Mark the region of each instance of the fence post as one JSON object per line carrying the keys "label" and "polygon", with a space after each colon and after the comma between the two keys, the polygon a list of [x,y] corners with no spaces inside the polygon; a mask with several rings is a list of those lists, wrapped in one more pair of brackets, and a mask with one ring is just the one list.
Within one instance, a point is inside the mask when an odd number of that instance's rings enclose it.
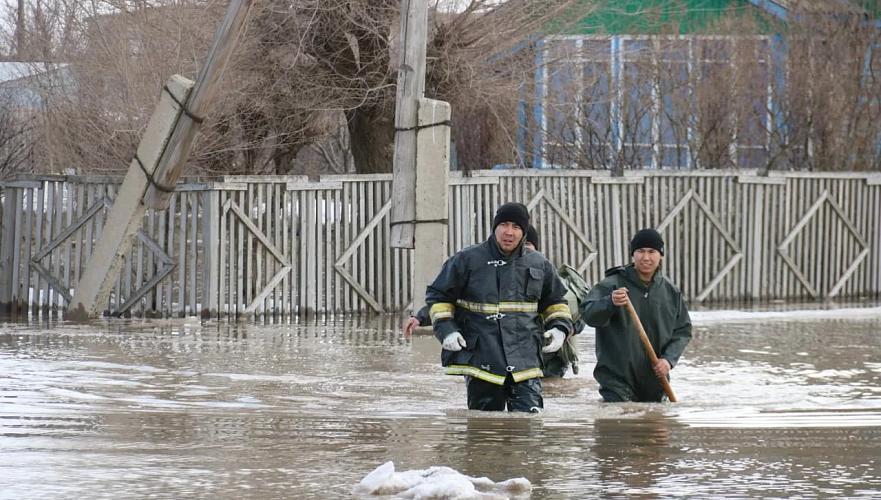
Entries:
{"label": "fence post", "polygon": [[221,241],[219,237],[220,227],[219,204],[219,192],[214,185],[210,190],[202,192],[203,200],[203,219],[202,223],[203,235],[203,263],[202,268],[203,276],[202,299],[202,307],[201,314],[204,319],[218,315],[219,291],[219,257]]}
{"label": "fence post", "polygon": [[624,226],[627,215],[621,212],[627,207],[622,206],[620,192],[621,188],[621,184],[610,184],[611,200],[611,217],[613,250],[614,260],[623,259],[623,262],[628,262],[630,256],[629,251],[625,249],[623,243],[626,238],[629,242],[630,235],[625,232]]}
{"label": "fence post", "polygon": [[[756,300],[760,299],[763,294],[762,288],[763,270],[763,257],[762,253],[764,240],[763,233],[766,229],[763,222],[765,216],[764,197],[764,185],[758,184],[755,191],[755,197],[754,216],[752,222],[753,226],[753,246],[751,258],[752,262],[752,271],[750,285],[750,295],[751,299]],[[744,224],[748,219],[744,216]]]}
{"label": "fence post", "polygon": [[11,302],[11,289],[12,283],[10,282],[11,270],[11,258],[15,245],[12,229],[14,220],[13,215],[12,204],[10,200],[10,189],[4,185],[0,185],[0,312],[6,312],[10,310]]}

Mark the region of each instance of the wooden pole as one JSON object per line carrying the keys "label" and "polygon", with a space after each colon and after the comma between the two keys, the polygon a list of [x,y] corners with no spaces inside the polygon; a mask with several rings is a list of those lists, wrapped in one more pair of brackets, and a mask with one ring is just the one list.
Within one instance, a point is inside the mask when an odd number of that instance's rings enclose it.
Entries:
{"label": "wooden pole", "polygon": [[[646,353],[650,360],[652,367],[658,360],[650,341],[638,316],[628,298],[626,305],[627,311],[637,330]],[[671,402],[677,402],[677,399],[666,377],[659,377],[659,380],[665,393]]]}
{"label": "wooden pole", "polygon": [[393,170],[390,243],[393,248],[414,248],[416,208],[416,184],[417,128],[419,101],[424,93],[427,28],[427,0],[401,0],[401,22],[396,100],[395,126],[396,130]]}
{"label": "wooden pole", "polygon": [[[144,197],[144,203],[148,208],[163,209],[167,207],[170,194],[167,190],[175,185],[183,170],[202,120],[209,110],[214,93],[246,22],[253,0],[231,0],[223,23],[217,30],[213,44],[206,61],[185,104],[187,119],[178,120],[154,173],[155,184],[150,185]],[[156,184],[165,188],[157,188]]]}

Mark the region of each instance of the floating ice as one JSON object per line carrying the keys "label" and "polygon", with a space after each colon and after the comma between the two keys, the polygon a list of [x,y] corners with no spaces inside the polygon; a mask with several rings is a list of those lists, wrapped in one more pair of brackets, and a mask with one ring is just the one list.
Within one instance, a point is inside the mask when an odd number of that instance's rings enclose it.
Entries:
{"label": "floating ice", "polygon": [[695,324],[702,324],[718,322],[780,320],[793,320],[812,321],[820,319],[856,319],[877,318],[881,317],[881,307],[857,307],[853,308],[838,308],[806,310],[772,311],[749,311],[727,310],[697,311],[690,311],[691,320]]}
{"label": "floating ice", "polygon": [[434,466],[427,469],[396,472],[392,461],[388,461],[369,473],[353,489],[354,495],[391,496],[395,498],[421,500],[425,499],[440,500],[501,500],[528,495],[532,489],[530,481],[524,478],[515,478],[496,483],[486,477],[476,478],[464,475],[451,468],[443,466]]}

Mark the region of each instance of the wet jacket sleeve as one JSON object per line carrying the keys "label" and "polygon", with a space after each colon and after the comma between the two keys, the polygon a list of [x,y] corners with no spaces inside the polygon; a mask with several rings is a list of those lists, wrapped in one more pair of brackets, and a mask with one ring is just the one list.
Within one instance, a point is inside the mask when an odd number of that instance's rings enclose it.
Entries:
{"label": "wet jacket sleeve", "polygon": [[612,317],[617,311],[618,307],[613,304],[611,300],[611,294],[615,287],[613,283],[607,280],[603,280],[591,289],[581,306],[581,319],[590,326],[595,328],[607,325]]}
{"label": "wet jacket sleeve", "polygon": [[419,321],[419,326],[427,326],[431,325],[429,310],[429,306],[425,305],[416,313],[414,317]]}
{"label": "wet jacket sleeve", "polygon": [[539,302],[539,310],[544,321],[544,330],[556,328],[567,334],[572,333],[573,329],[572,317],[566,297],[565,297],[567,290],[564,284],[558,275],[556,270],[550,262],[546,262],[544,272],[545,279],[544,280],[542,297]]}
{"label": "wet jacket sleeve", "polygon": [[456,300],[462,296],[462,292],[467,282],[467,276],[464,270],[464,265],[462,254],[456,254],[445,262],[439,274],[426,290],[426,305],[428,309],[430,320],[436,337],[441,343],[447,335],[455,331],[461,332],[460,326],[455,321],[455,308]]}
{"label": "wet jacket sleeve", "polygon": [[677,295],[678,303],[678,309],[670,342],[662,347],[659,357],[666,359],[670,363],[671,368],[676,366],[679,359],[692,337],[692,326],[689,313],[680,291]]}

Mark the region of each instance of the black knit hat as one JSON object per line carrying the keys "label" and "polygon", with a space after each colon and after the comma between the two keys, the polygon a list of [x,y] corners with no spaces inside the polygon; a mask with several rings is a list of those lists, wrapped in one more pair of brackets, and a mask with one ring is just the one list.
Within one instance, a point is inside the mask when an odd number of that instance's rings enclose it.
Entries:
{"label": "black knit hat", "polygon": [[539,250],[540,240],[538,232],[534,226],[530,224],[527,229],[525,238],[527,242],[531,243],[537,251]]}
{"label": "black knit hat", "polygon": [[492,227],[494,231],[498,225],[504,222],[512,222],[518,225],[525,232],[529,226],[529,220],[530,218],[527,207],[521,203],[513,202],[509,202],[500,206],[497,211],[494,218]]}
{"label": "black knit hat", "polygon": [[632,256],[639,248],[653,248],[660,252],[661,255],[664,255],[664,241],[660,234],[655,229],[647,228],[638,231],[633,237],[630,243],[630,251]]}

